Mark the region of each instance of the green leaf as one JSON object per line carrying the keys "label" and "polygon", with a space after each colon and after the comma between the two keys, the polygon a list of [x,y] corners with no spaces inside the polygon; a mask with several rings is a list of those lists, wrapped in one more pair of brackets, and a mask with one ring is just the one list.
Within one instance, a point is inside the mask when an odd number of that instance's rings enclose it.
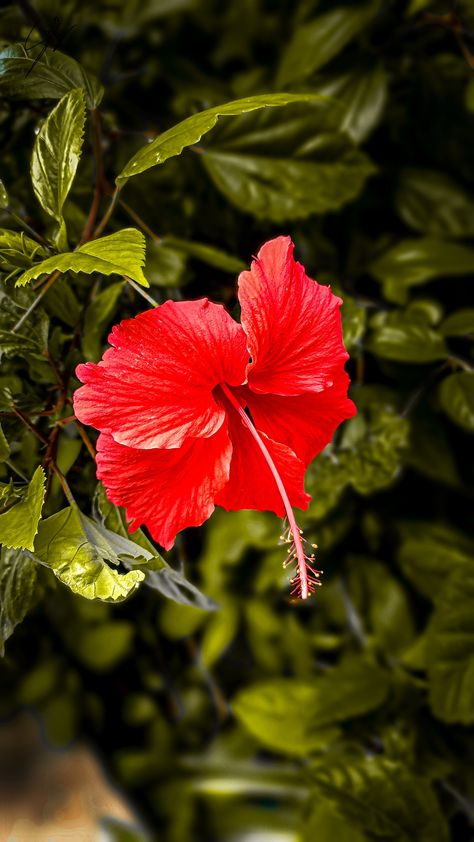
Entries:
{"label": "green leaf", "polygon": [[387,401],[381,407],[377,405],[370,407],[366,414],[359,395],[356,398],[358,406],[358,415],[344,424],[344,433],[339,450],[329,454],[324,451],[309,465],[306,476],[306,488],[313,498],[308,511],[310,518],[318,521],[324,518],[337,505],[344,490],[349,484],[360,494],[367,495],[386,487],[393,483],[401,471],[409,439],[410,426],[408,420],[401,417]]}
{"label": "green leaf", "polygon": [[185,253],[171,245],[167,242],[167,238],[163,238],[158,242],[153,240],[148,244],[145,270],[146,276],[149,280],[150,284],[162,287],[177,287],[184,281],[187,261]]}
{"label": "green leaf", "polygon": [[28,268],[33,265],[33,260],[46,257],[46,252],[42,246],[22,232],[13,231],[6,229],[0,229],[0,271],[7,273],[6,277],[10,277],[16,274],[20,271]]}
{"label": "green leaf", "polygon": [[397,554],[397,560],[404,574],[419,592],[428,598],[436,601],[444,599],[444,584],[447,577],[459,570],[465,570],[471,562],[474,551],[474,543],[461,533],[447,525],[414,520],[411,524],[403,524],[401,528],[402,541]]}
{"label": "green leaf", "polygon": [[272,679],[254,684],[240,691],[232,702],[233,712],[246,729],[262,743],[273,750],[294,755],[308,755],[322,746],[328,735],[334,736],[333,725],[360,716],[378,708],[386,699],[389,689],[388,674],[383,670],[360,659],[354,660],[328,670],[322,677],[306,681],[289,678]]}
{"label": "green leaf", "polygon": [[410,0],[406,13],[407,16],[412,16],[418,13],[423,10],[431,4],[433,0]]}
{"label": "green leaf", "polygon": [[76,658],[89,669],[100,673],[109,671],[115,668],[117,664],[128,656],[132,646],[134,634],[134,624],[124,620],[116,620],[109,622],[101,623],[81,630],[80,635],[71,635],[68,641],[69,647],[73,652]]}
{"label": "green leaf", "polygon": [[31,175],[34,192],[43,209],[58,222],[60,228],[57,240],[60,249],[67,247],[65,225],[62,214],[63,205],[71,187],[81,155],[85,117],[85,102],[82,88],[76,88],[64,95],[56,107],[51,111],[37,136],[33,150],[31,162]]}
{"label": "green leaf", "polygon": [[35,294],[32,290],[14,289],[8,288],[4,285],[0,285],[0,360],[3,356],[12,357],[19,355],[29,358],[30,355],[42,357],[47,348],[48,340],[49,318],[41,307],[36,307],[20,327],[16,329],[17,324],[31,305],[35,298]]}
{"label": "green leaf", "polygon": [[45,309],[49,315],[58,319],[66,325],[70,327],[76,327],[81,317],[82,308],[75,293],[72,288],[70,281],[66,276],[62,276],[52,285],[43,298],[42,303]]}
{"label": "green leaf", "polygon": [[5,461],[9,457],[10,453],[10,449],[9,445],[2,428],[0,424],[0,463]]}
{"label": "green leaf", "polygon": [[339,117],[339,129],[349,135],[354,142],[359,144],[364,142],[380,121],[387,101],[388,87],[388,77],[383,65],[379,63],[368,69],[364,68],[352,70],[348,73],[331,77],[323,77],[317,84],[318,94],[333,98],[335,110]]}
{"label": "green leaf", "polygon": [[311,518],[317,521],[323,520],[338,503],[349,482],[349,474],[347,470],[347,461],[343,454],[342,461],[339,457],[331,458],[327,453],[323,452],[316,457],[307,468],[305,487],[312,497],[308,511]]}
{"label": "green leaf", "polygon": [[[51,569],[57,578],[74,592],[86,598],[114,602],[124,600],[133,593],[144,578],[144,574],[137,570],[121,573],[107,565],[106,560],[116,565],[121,560],[116,550],[123,548],[123,543],[117,548],[117,536],[96,524],[80,512],[77,506],[71,506],[53,515],[40,523],[34,546],[34,558]],[[129,544],[134,548],[132,542],[127,542],[126,552]]]}
{"label": "green leaf", "polygon": [[109,286],[100,292],[91,302],[87,307],[84,316],[84,321],[81,342],[82,352],[87,360],[96,361],[100,358],[102,351],[102,338],[104,330],[115,314],[117,304],[124,286],[123,282],[117,282]]}
{"label": "green leaf", "polygon": [[61,272],[71,271],[89,274],[96,272],[105,275],[117,274],[126,276],[144,286],[149,286],[142,270],[145,260],[145,238],[138,230],[131,228],[121,230],[105,237],[93,240],[80,246],[73,252],[58,254],[36,264],[30,269],[23,273],[16,281],[16,286],[22,286],[42,275],[51,273],[57,270]]}
{"label": "green leaf", "polygon": [[38,525],[41,515],[45,492],[45,475],[42,467],[38,466],[23,494],[22,499],[6,512],[0,515],[0,543],[11,549],[33,549],[35,536],[38,530]]}
{"label": "green leaf", "polygon": [[384,294],[387,300],[402,303],[406,303],[409,288],[416,285],[423,284],[435,278],[460,276],[474,273],[474,250],[456,243],[452,243],[433,238],[425,238],[416,240],[405,240],[387,251],[369,265],[369,271],[383,286]]}
{"label": "green leaf", "polygon": [[396,207],[403,221],[410,227],[423,233],[437,237],[470,237],[474,235],[474,202],[468,194],[445,174],[431,170],[419,169],[403,169],[401,173],[396,198]]}
{"label": "green leaf", "polygon": [[221,606],[219,611],[215,612],[209,617],[204,630],[200,645],[200,656],[204,665],[208,669],[212,668],[230,645],[236,636],[239,627],[240,613],[238,605],[229,600],[226,604]]}
{"label": "green leaf", "polygon": [[351,7],[338,7],[300,25],[293,34],[282,56],[276,80],[277,88],[306,79],[315,71],[319,69],[342,51],[347,44],[361,32],[365,30],[379,8],[379,1]]}
{"label": "green leaf", "polygon": [[440,386],[439,391],[440,403],[444,410],[453,421],[468,432],[474,432],[474,371],[472,372],[461,372],[450,375],[443,380]]}
{"label": "green leaf", "polygon": [[470,725],[474,724],[474,613],[472,609],[474,597],[474,577],[471,562],[460,568],[452,575],[443,590],[443,598],[438,602],[429,627],[428,658],[429,695],[431,708],[436,716],[446,722]]}
{"label": "green leaf", "polygon": [[[405,452],[408,445],[410,424],[388,405],[382,408],[376,406],[371,410],[366,421],[360,416],[362,423],[359,438],[350,445],[343,440],[341,444],[342,449],[338,457],[352,486],[361,494],[369,494],[392,483],[399,473]],[[349,435],[358,417],[357,416],[345,425],[345,436]]]}
{"label": "green leaf", "polygon": [[305,218],[314,213],[322,214],[339,208],[356,198],[368,177],[374,173],[374,168],[366,156],[348,145],[342,154],[336,151],[342,144],[335,138],[335,154],[332,160],[325,156],[320,160],[309,161],[305,160],[270,158],[213,150],[208,150],[201,160],[216,186],[236,207],[257,217],[280,223],[286,220]]}
{"label": "green leaf", "polygon": [[42,55],[27,52],[23,45],[19,44],[0,50],[0,94],[6,98],[27,99],[59,99],[73,88],[82,88],[89,108],[98,107],[103,95],[103,88],[95,77],[86,73],[79,63],[72,58],[54,49],[46,49]]}
{"label": "green leaf", "polygon": [[216,603],[203,593],[180,572],[171,567],[156,553],[154,557],[145,562],[135,561],[124,557],[122,561],[125,566],[132,570],[140,570],[144,576],[144,584],[167,598],[181,604],[198,608],[208,611],[214,611],[217,607]]}
{"label": "green leaf", "polygon": [[453,313],[444,320],[439,329],[443,336],[466,336],[474,333],[474,309],[466,308],[457,311]]}
{"label": "green leaf", "polygon": [[367,842],[367,837],[363,836],[354,826],[353,824],[348,822],[329,804],[318,799],[318,803],[311,802],[311,812],[309,817],[304,823],[301,842],[335,842]]}
{"label": "green leaf", "polygon": [[8,193],[4,184],[3,180],[0,179],[0,208],[3,209],[7,208],[9,205],[9,200]]}
{"label": "green leaf", "polygon": [[340,292],[333,287],[333,291],[337,294],[341,294],[343,301],[341,310],[344,344],[348,351],[357,347],[360,343],[365,333],[367,320],[367,311],[365,307],[359,306],[353,298],[345,293]]}
{"label": "green leaf", "polygon": [[215,610],[216,604],[185,578],[183,574],[169,566],[140,529],[129,535],[123,511],[107,500],[103,486],[98,484],[94,498],[94,518],[98,521],[97,528],[107,530],[107,537],[116,552],[120,554],[121,563],[130,570],[139,570],[144,578],[144,584],[168,598],[183,605],[196,607],[207,611]]}
{"label": "green leaf", "polygon": [[428,478],[439,482],[454,486],[459,485],[460,479],[454,452],[450,444],[450,440],[443,426],[433,412],[425,415],[412,417],[410,443],[410,449],[407,455],[407,463]]}
{"label": "green leaf", "polygon": [[406,363],[428,363],[443,359],[448,356],[448,350],[441,335],[424,324],[416,324],[404,323],[403,314],[400,314],[399,319],[393,318],[390,324],[384,325],[374,333],[367,346],[374,355],[386,359]]}
{"label": "green leaf", "polygon": [[198,260],[208,265],[229,273],[238,273],[246,269],[246,264],[241,260],[216,247],[203,243],[185,240],[172,236],[167,236],[162,239],[163,245],[168,245],[190,257]]}
{"label": "green leaf", "polygon": [[450,835],[434,791],[429,781],[415,774],[404,764],[382,756],[357,757],[349,756],[333,759],[327,759],[310,772],[310,778],[319,794],[329,801],[351,824],[356,829],[375,842],[448,842]]}
{"label": "green leaf", "polygon": [[313,94],[295,94],[276,93],[258,95],[229,102],[193,115],[164,132],[157,138],[142,148],[130,159],[117,177],[116,182],[119,187],[123,186],[127,179],[165,162],[169,158],[180,154],[184,148],[196,143],[215,126],[219,118],[223,116],[236,116],[261,108],[282,106],[292,102],[313,101],[318,97]]}
{"label": "green leaf", "polygon": [[465,105],[466,109],[470,112],[474,112],[474,78],[470,77],[468,81],[465,91]]}
{"label": "green leaf", "polygon": [[13,633],[15,628],[25,617],[34,599],[36,587],[37,569],[33,561],[20,551],[2,547],[0,551],[0,655],[4,656],[4,643]]}
{"label": "green leaf", "polygon": [[405,590],[390,572],[386,565],[368,558],[350,555],[348,562],[350,595],[360,617],[364,618],[363,626],[367,634],[373,636],[383,652],[400,653],[412,642],[415,636],[415,630],[411,610]]}
{"label": "green leaf", "polygon": [[30,331],[29,326],[24,323],[21,329],[14,333],[10,330],[5,330],[0,328],[0,359],[4,356],[9,357],[18,355],[23,356],[40,353],[46,349],[46,344],[40,341],[41,337],[37,336],[35,331]]}

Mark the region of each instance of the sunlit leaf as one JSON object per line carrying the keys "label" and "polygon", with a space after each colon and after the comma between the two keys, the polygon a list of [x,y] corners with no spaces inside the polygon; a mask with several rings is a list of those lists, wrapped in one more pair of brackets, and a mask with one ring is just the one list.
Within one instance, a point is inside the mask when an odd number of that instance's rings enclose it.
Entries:
{"label": "sunlit leaf", "polygon": [[34,546],[34,558],[52,570],[59,580],[74,592],[88,599],[98,599],[106,601],[121,601],[134,592],[145,576],[138,570],[122,573],[105,562],[117,565],[119,560],[113,534],[104,529],[99,530],[93,522],[81,513],[76,506],[71,506],[53,515],[40,523]]}
{"label": "sunlit leaf", "polygon": [[20,500],[4,513],[0,515],[0,544],[12,549],[33,549],[35,536],[38,530],[38,525],[41,515],[45,492],[45,475],[42,467],[38,466],[34,473],[32,478],[22,494]]}
{"label": "sunlit leaf", "polygon": [[198,142],[204,134],[211,130],[221,116],[237,116],[256,109],[282,106],[292,102],[310,101],[318,98],[313,94],[295,94],[275,93],[250,97],[229,102],[202,112],[195,114],[164,132],[151,142],[137,152],[128,162],[117,177],[116,182],[119,187],[123,186],[127,179],[145,171],[154,166],[163,163],[170,157],[181,154],[184,148]]}
{"label": "sunlit leaf", "polygon": [[58,271],[63,272],[70,271],[90,274],[95,272],[105,275],[117,274],[127,276],[143,286],[149,286],[142,270],[145,260],[145,238],[138,230],[130,228],[121,230],[113,234],[87,242],[80,246],[73,252],[58,254],[36,264],[17,279],[16,284],[22,286],[43,275]]}
{"label": "sunlit leaf", "polygon": [[97,528],[106,530],[108,539],[116,552],[120,554],[122,563],[127,569],[140,571],[145,585],[159,592],[166,597],[184,605],[191,606],[209,611],[216,609],[216,604],[204,594],[181,573],[169,566],[141,530],[137,530],[129,535],[123,511],[110,502],[106,497],[103,486],[99,483],[94,500]]}
{"label": "sunlit leaf", "polygon": [[62,215],[62,209],[75,175],[81,154],[85,116],[85,102],[82,88],[76,88],[67,93],[48,116],[36,138],[31,161],[31,176],[34,191],[39,202],[47,213],[57,221],[60,227],[57,239],[60,248],[66,247],[65,225]]}

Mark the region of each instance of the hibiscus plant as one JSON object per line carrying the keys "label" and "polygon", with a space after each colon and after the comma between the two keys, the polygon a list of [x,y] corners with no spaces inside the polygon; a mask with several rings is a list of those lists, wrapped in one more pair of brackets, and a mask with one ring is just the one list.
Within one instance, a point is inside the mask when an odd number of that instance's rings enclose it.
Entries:
{"label": "hibiscus plant", "polygon": [[144,827],[103,827],[111,839],[210,840],[257,839],[443,842],[467,838],[474,819],[472,769],[474,708],[471,508],[472,465],[464,458],[474,427],[473,313],[466,278],[474,272],[471,134],[474,97],[468,31],[455,3],[451,15],[427,2],[278,3],[196,0],[112,4],[66,1],[59,17],[53,2],[5,4],[0,55],[0,496],[0,716],[7,719],[26,706],[37,714],[48,742],[61,747],[84,737],[101,751],[112,777],[133,798]]}

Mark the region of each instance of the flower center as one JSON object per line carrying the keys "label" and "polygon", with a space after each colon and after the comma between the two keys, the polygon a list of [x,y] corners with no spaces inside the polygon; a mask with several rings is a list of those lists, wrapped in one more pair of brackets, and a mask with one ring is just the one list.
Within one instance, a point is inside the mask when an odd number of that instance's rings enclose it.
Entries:
{"label": "flower center", "polygon": [[[292,588],[291,594],[306,600],[321,583],[319,579],[322,571],[313,568],[315,553],[306,553],[304,546],[308,544],[303,537],[302,530],[298,527],[288,495],[281,477],[269,451],[250,418],[226,384],[220,384],[220,388],[228,400],[238,413],[243,423],[251,434],[259,448],[272,474],[283,502],[289,524],[287,529],[281,537],[284,542],[289,545],[284,567],[296,563],[296,571],[294,576],[290,581]],[[312,544],[312,548],[316,549],[316,545]]]}

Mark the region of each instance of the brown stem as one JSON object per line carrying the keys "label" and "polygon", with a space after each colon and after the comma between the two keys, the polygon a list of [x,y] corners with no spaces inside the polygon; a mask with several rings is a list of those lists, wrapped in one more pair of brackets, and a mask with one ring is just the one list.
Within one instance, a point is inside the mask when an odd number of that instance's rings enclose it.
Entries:
{"label": "brown stem", "polygon": [[96,457],[96,452],[94,447],[86,431],[80,422],[75,418],[78,432],[86,448],[94,461]]}
{"label": "brown stem", "polygon": [[81,237],[79,245],[86,242],[94,237],[94,228],[101,200],[104,193],[105,180],[102,147],[102,133],[100,112],[96,108],[92,110],[93,136],[93,144],[95,168],[95,184],[93,197],[87,221]]}
{"label": "brown stem", "polygon": [[135,221],[138,226],[154,240],[157,242],[161,242],[161,237],[154,232],[148,225],[136,212],[133,208],[121,199],[119,201],[120,206],[123,208],[133,221]]}
{"label": "brown stem", "polygon": [[116,188],[113,193],[109,206],[106,211],[101,221],[93,233],[93,237],[95,238],[99,237],[102,232],[105,228],[109,221],[115,208],[118,199],[119,193],[119,188]]}
{"label": "brown stem", "polygon": [[53,460],[50,464],[51,469],[53,470],[57,477],[60,483],[62,489],[66,498],[70,505],[74,505],[75,501],[73,495],[65,477],[57,466]]}
{"label": "brown stem", "polygon": [[16,416],[25,424],[42,443],[48,447],[49,441],[37,428],[21,410],[16,407],[13,407],[13,411]]}

